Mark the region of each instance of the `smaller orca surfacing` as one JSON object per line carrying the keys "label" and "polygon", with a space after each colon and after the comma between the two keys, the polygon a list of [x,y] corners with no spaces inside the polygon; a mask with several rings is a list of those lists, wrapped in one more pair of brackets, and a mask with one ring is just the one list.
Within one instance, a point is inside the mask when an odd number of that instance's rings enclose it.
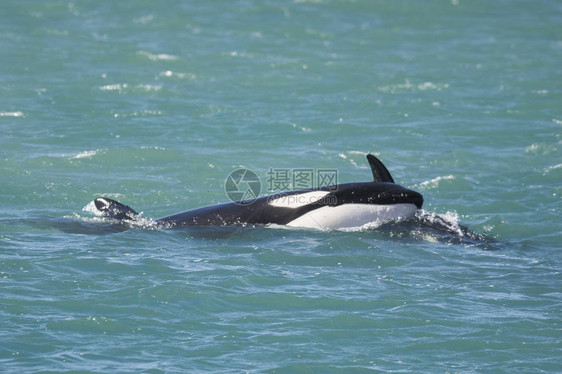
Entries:
{"label": "smaller orca surfacing", "polygon": [[[374,178],[372,182],[347,183],[295,191],[284,192],[257,198],[251,202],[245,201],[231,202],[198,208],[166,216],[153,221],[155,228],[169,228],[189,226],[267,225],[271,224],[320,229],[342,229],[361,226],[374,222],[381,223],[396,220],[413,218],[423,204],[423,196],[419,193],[396,184],[386,167],[374,156],[368,153],[367,158]],[[88,205],[96,214],[118,220],[126,224],[140,220],[140,215],[132,208],[106,197],[99,197]]]}

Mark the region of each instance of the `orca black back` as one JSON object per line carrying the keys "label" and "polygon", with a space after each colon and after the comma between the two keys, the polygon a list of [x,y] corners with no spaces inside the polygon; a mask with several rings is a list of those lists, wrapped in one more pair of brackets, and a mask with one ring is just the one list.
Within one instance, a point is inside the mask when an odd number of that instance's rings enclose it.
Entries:
{"label": "orca black back", "polygon": [[[250,201],[241,201],[218,204],[185,211],[160,218],[154,221],[161,228],[198,225],[211,226],[240,225],[260,225],[273,224],[305,227],[338,227],[345,224],[346,216],[353,224],[370,222],[382,219],[405,218],[414,214],[423,204],[423,196],[417,192],[396,184],[389,171],[379,159],[369,153],[367,157],[373,176],[373,182],[350,183],[293,191],[283,192],[257,198]],[[135,221],[140,215],[128,206],[108,198],[101,197],[94,200],[95,209],[101,215],[124,221]],[[336,220],[333,215],[345,215]],[[326,221],[326,226],[321,223]]]}

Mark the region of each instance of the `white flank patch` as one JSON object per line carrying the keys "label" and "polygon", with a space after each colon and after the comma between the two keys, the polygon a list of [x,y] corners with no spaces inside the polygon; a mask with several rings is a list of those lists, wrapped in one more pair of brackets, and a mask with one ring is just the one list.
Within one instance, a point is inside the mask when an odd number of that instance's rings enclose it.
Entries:
{"label": "white flank patch", "polygon": [[404,219],[414,217],[417,210],[416,206],[412,204],[400,204],[384,205],[362,204],[344,204],[336,207],[325,206],[314,210],[288,223],[287,226],[294,227],[314,228],[323,230],[330,229],[341,229],[362,226],[372,222],[380,223],[398,219]]}
{"label": "white flank patch", "polygon": [[331,192],[327,191],[312,191],[300,194],[288,195],[279,197],[275,199],[268,200],[269,205],[277,207],[282,207],[291,208],[295,209],[306,205],[320,201],[327,195]]}

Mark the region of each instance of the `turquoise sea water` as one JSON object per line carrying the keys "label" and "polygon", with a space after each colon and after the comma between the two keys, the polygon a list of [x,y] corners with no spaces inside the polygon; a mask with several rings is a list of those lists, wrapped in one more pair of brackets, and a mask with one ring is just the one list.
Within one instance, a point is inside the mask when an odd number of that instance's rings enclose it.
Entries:
{"label": "turquoise sea water", "polygon": [[[384,372],[464,373],[554,373],[562,371],[561,217],[562,171],[562,4],[558,1],[378,1],[374,0],[338,1],[39,1],[3,0],[0,15],[0,174],[0,372],[86,372],[349,373]],[[370,180],[365,153],[378,154],[398,183],[424,194],[424,212],[488,236],[486,244],[466,241],[405,222],[352,231],[326,231],[262,227],[113,231],[81,208],[100,194],[117,199],[153,218],[227,200],[223,183],[230,172],[241,167],[256,171],[264,184],[270,169],[337,168],[339,183]]]}

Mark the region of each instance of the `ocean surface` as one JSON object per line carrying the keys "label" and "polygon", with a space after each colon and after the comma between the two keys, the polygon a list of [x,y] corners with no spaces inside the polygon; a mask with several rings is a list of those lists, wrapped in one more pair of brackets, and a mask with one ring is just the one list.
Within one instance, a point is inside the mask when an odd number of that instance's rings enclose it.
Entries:
{"label": "ocean surface", "polygon": [[[0,18],[0,373],[355,373],[562,373],[562,2],[555,0],[441,0],[407,1],[350,0],[130,1],[2,0]],[[83,210],[96,196],[109,196],[141,211],[147,220],[202,206],[229,201],[224,182],[235,169],[249,169],[261,178],[261,196],[286,186],[270,184],[272,172],[336,170],[339,183],[371,180],[365,155],[370,152],[381,158],[398,183],[422,193],[426,202],[418,219],[380,223],[348,230],[291,229],[284,227],[216,227],[163,230],[144,225],[123,228]]]}

